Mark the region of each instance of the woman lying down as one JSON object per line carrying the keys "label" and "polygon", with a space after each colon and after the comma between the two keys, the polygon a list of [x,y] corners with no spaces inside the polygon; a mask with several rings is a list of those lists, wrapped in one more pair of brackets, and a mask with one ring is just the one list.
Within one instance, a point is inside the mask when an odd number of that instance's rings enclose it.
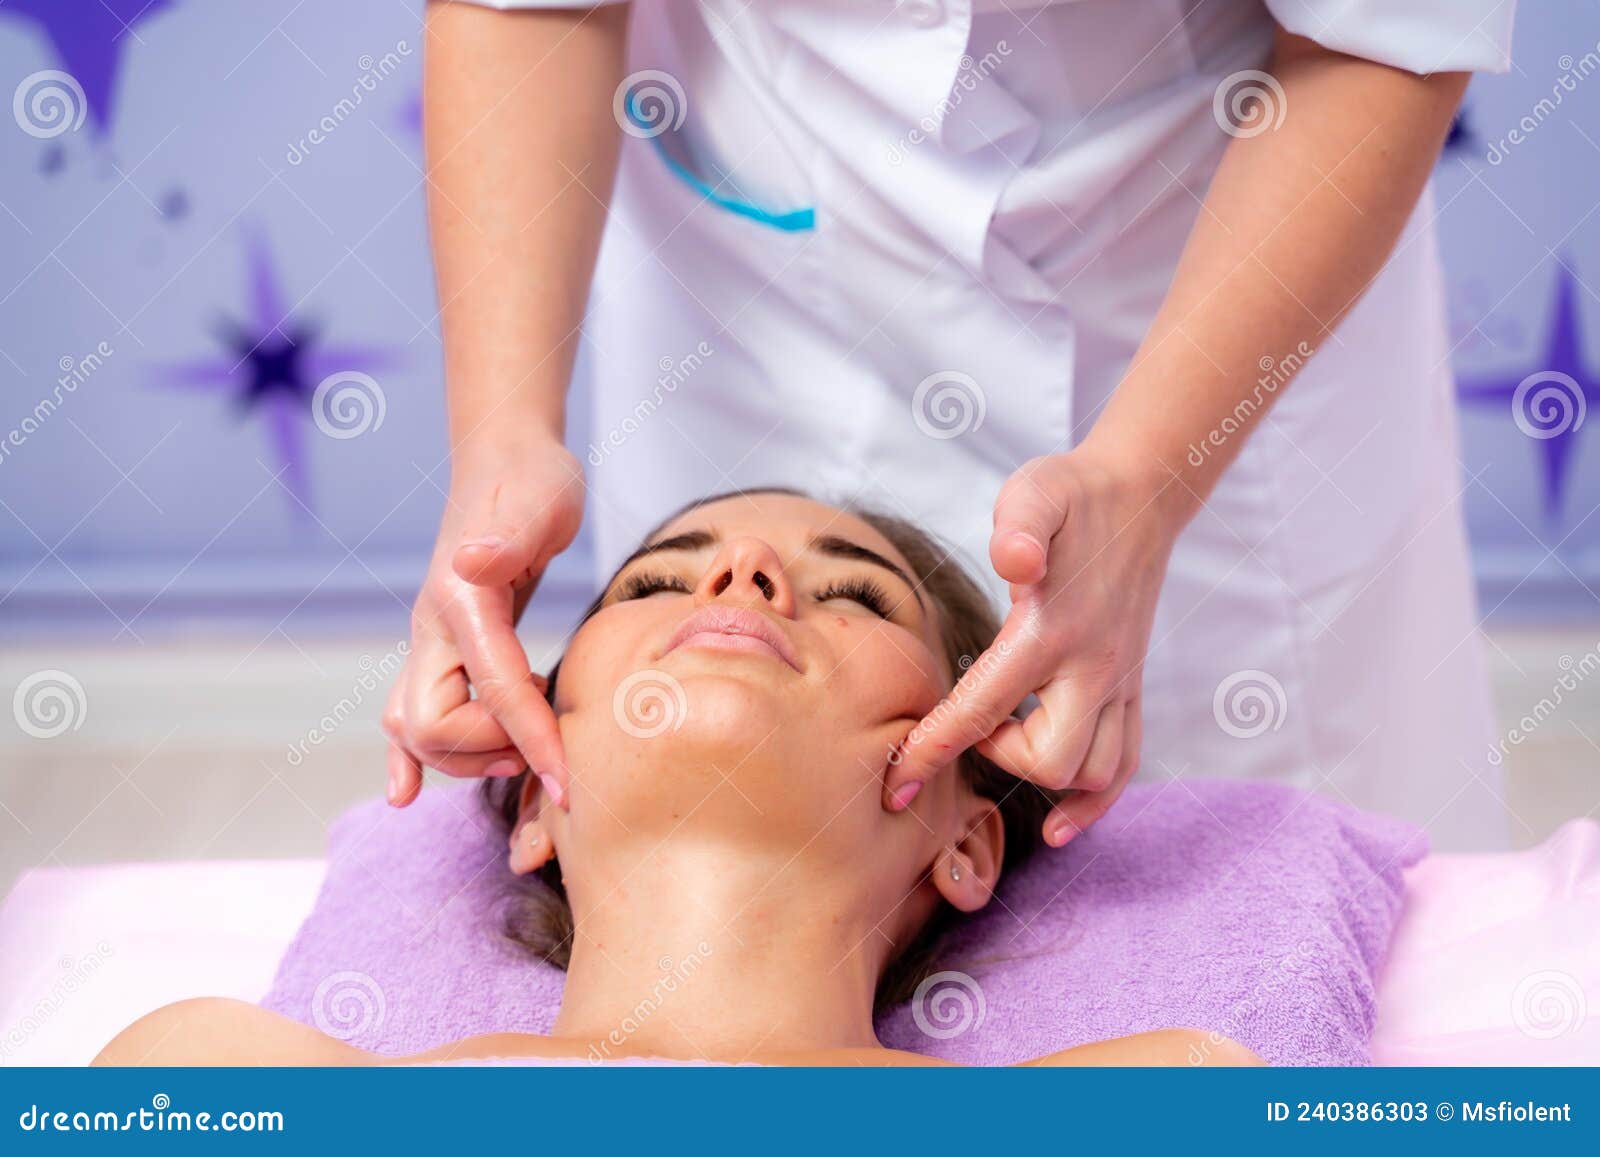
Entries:
{"label": "woman lying down", "polygon": [[[486,782],[488,804],[505,823],[511,872],[541,879],[515,901],[509,931],[568,975],[551,1035],[485,1034],[399,1060],[405,1062],[646,1057],[756,1063],[922,1065],[943,1062],[882,1046],[874,1034],[874,1011],[905,1000],[933,967],[941,932],[989,903],[999,880],[1035,852],[1052,798],[971,752],[897,814],[880,806],[887,756],[952,687],[960,658],[979,655],[998,629],[980,589],[918,529],[890,517],[846,512],[789,492],[770,491],[708,500],[671,518],[619,570],[575,634],[549,686],[571,768],[569,799],[554,799],[533,774]],[[99,1054],[99,1064],[395,1064],[249,1003],[200,998],[163,1007],[128,1027]],[[1194,1029],[1176,1028],[1071,1048],[1036,1060],[1041,1065],[1185,1064],[1202,1036],[1210,1064],[1260,1064],[1248,1050]],[[660,959],[696,959],[696,970],[618,1045],[616,1031],[660,982]],[[632,714],[639,694],[660,696],[653,715]]]}

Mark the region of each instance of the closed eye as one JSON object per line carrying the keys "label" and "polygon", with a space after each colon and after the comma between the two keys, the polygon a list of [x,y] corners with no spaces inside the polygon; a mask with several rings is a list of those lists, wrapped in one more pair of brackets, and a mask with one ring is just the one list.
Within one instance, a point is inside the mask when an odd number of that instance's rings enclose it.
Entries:
{"label": "closed eye", "polygon": [[855,601],[882,618],[888,619],[890,607],[888,597],[880,585],[863,577],[831,581],[814,596],[817,603],[824,603],[838,597]]}
{"label": "closed eye", "polygon": [[690,593],[690,588],[683,580],[675,576],[659,573],[636,573],[619,583],[615,597],[617,602],[646,598],[663,592]]}

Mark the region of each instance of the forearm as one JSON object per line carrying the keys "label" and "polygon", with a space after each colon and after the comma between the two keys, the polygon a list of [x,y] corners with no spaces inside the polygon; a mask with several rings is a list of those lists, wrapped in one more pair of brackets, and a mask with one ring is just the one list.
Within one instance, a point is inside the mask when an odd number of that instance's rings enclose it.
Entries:
{"label": "forearm", "polygon": [[622,76],[626,7],[586,12],[507,12],[436,0],[428,5],[424,79],[424,115],[430,229],[441,313],[452,450],[510,436],[563,434],[567,391],[616,164],[619,134],[612,112],[612,95]]}
{"label": "forearm", "polygon": [[[1320,346],[1386,262],[1428,178],[1468,77],[1459,73],[1422,77],[1325,50],[1281,33],[1270,70],[1283,87],[1286,115],[1278,129],[1231,142],[1213,180],[1164,302],[1117,390],[1085,442],[1146,470],[1180,523],[1196,510],[1305,355]],[[1270,389],[1260,386],[1270,358]]]}

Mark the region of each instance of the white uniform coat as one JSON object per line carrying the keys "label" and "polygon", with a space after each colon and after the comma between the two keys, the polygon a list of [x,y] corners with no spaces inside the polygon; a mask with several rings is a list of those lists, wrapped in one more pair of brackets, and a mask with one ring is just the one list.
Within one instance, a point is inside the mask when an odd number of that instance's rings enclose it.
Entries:
{"label": "white uniform coat", "polygon": [[[579,362],[594,408],[587,452],[600,570],[606,574],[662,516],[687,500],[736,487],[781,484],[910,516],[939,534],[1004,594],[986,562],[993,504],[1004,479],[1031,456],[1069,450],[1088,430],[1159,306],[1229,132],[1270,131],[1261,119],[1228,120],[1242,88],[1262,94],[1268,119],[1296,114],[1262,76],[1275,22],[1336,50],[1419,72],[1506,69],[1513,4],[1486,0],[1080,0],[1062,3],[852,0],[635,0],[628,79],[615,104],[627,136]],[[1174,550],[1146,666],[1143,777],[1270,776],[1428,825],[1438,847],[1493,846],[1505,840],[1501,783],[1489,757],[1493,726],[1463,531],[1452,381],[1431,195],[1424,196],[1384,273],[1288,387],[1278,387],[1302,359],[1295,349],[1264,355],[1256,395],[1277,401]]]}

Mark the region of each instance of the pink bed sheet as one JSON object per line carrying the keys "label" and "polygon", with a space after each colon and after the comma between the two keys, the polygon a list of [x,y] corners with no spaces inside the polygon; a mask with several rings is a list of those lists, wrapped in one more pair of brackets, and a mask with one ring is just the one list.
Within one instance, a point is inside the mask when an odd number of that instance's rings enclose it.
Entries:
{"label": "pink bed sheet", "polygon": [[[138,1016],[169,1001],[202,994],[257,1000],[267,991],[279,958],[312,905],[323,874],[321,861],[139,863],[35,870],[24,875],[0,909],[0,1064],[84,1064],[111,1036]],[[1576,819],[1534,849],[1502,855],[1433,855],[1408,872],[1407,903],[1379,989],[1379,1012],[1372,1048],[1375,1063],[1390,1065],[1600,1064],[1600,824]]]}

